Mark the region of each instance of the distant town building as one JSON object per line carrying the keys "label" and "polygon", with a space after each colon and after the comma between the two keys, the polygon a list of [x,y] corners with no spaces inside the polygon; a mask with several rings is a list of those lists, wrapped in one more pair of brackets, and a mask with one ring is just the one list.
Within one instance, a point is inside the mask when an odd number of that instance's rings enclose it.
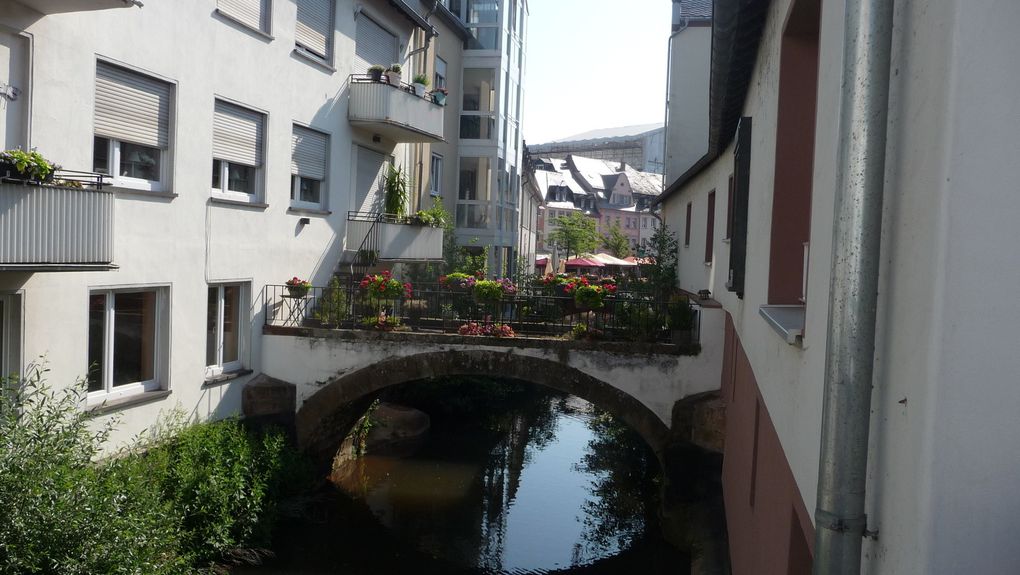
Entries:
{"label": "distant town building", "polygon": [[662,174],[664,169],[665,131],[662,123],[593,130],[554,142],[528,146],[533,156],[552,157],[565,157],[569,155],[579,155],[589,158],[609,161],[622,162],[646,172]]}

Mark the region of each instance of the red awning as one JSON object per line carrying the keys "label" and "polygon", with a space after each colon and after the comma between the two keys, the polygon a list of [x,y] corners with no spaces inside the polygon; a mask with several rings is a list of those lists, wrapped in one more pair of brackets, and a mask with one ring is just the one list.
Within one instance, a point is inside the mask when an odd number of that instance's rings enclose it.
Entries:
{"label": "red awning", "polygon": [[596,260],[585,258],[576,258],[565,261],[565,267],[604,267],[603,263]]}
{"label": "red awning", "polygon": [[542,258],[537,258],[535,262],[535,267],[541,266],[545,266],[548,262],[548,258],[544,257]]}

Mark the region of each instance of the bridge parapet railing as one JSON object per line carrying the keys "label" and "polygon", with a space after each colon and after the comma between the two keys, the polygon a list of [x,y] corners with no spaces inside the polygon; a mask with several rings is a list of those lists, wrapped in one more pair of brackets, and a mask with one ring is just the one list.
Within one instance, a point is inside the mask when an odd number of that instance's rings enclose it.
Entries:
{"label": "bridge parapet railing", "polygon": [[700,309],[683,295],[664,299],[637,292],[619,292],[605,299],[603,308],[587,309],[578,306],[572,297],[546,289],[523,289],[498,301],[478,301],[471,291],[461,291],[436,284],[421,284],[413,288],[409,295],[391,298],[374,297],[357,286],[312,287],[302,291],[283,285],[266,285],[263,295],[265,325],[277,327],[305,327],[394,331],[424,331],[507,337],[567,338],[585,340],[624,341],[688,344],[698,343],[700,334]]}

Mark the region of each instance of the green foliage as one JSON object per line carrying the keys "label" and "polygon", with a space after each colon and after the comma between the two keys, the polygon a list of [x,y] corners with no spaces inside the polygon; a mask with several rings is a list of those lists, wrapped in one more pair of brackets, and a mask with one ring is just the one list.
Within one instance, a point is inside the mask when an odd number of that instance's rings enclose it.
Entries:
{"label": "green foliage", "polygon": [[490,303],[499,302],[502,298],[504,292],[503,283],[495,280],[477,280],[472,288],[474,298],[479,302]]}
{"label": "green foliage", "polygon": [[595,310],[593,309],[600,309],[604,307],[604,299],[607,293],[606,289],[598,285],[579,285],[572,290],[575,304],[580,308]]}
{"label": "green foliage", "polygon": [[598,233],[595,220],[581,213],[582,212],[571,212],[566,216],[560,216],[555,219],[556,227],[548,236],[548,241],[565,250],[568,258],[581,253],[594,251],[602,244],[602,238]]}
{"label": "green foliage", "polygon": [[365,454],[367,450],[367,439],[370,432],[378,423],[373,416],[380,405],[380,399],[375,399],[363,415],[357,421],[354,425],[350,433],[354,439],[354,456],[359,457]]}
{"label": "green foliage", "polygon": [[331,325],[338,325],[349,317],[348,294],[336,277],[333,277],[319,299],[319,307],[315,312],[315,316],[322,324]]}
{"label": "green foliage", "polygon": [[398,217],[403,217],[406,212],[406,207],[408,199],[408,180],[402,169],[389,164],[384,186],[384,212],[387,214],[392,214]]}
{"label": "green foliage", "polygon": [[655,307],[651,303],[640,301],[618,303],[616,307],[616,317],[618,325],[622,328],[624,337],[630,340],[640,342],[655,342],[662,328],[663,320],[656,311]]}
{"label": "green foliage", "polygon": [[605,249],[613,256],[619,258],[625,258],[631,255],[630,242],[627,236],[621,230],[619,224],[614,223],[609,229],[609,234],[603,237],[602,244]]}
{"label": "green foliage", "polygon": [[643,268],[643,272],[647,275],[655,290],[660,294],[670,293],[675,287],[677,279],[677,267],[679,243],[675,233],[671,232],[667,225],[663,224],[658,227],[650,238],[644,242],[643,247],[645,255],[652,258],[653,263]]}
{"label": "green foliage", "polygon": [[670,329],[677,330],[690,330],[693,326],[695,314],[692,305],[687,297],[679,295],[674,295],[670,300],[668,307],[667,323]]}
{"label": "green foliage", "polygon": [[444,228],[444,230],[452,233],[453,229],[452,217],[440,200],[434,199],[432,207],[416,212],[414,219],[421,225]]}
{"label": "green foliage", "polygon": [[398,63],[392,63],[387,70],[393,72],[397,74],[401,74],[402,72],[402,65]]}
{"label": "green foliage", "polygon": [[11,166],[24,178],[37,181],[48,181],[58,166],[47,160],[38,152],[34,150],[26,151],[19,149],[0,151],[0,165],[7,164]]}
{"label": "green foliage", "polygon": [[3,380],[0,403],[0,575],[29,574],[89,575],[101,573],[170,575],[192,573],[181,539],[181,519],[174,507],[160,497],[157,485],[150,480],[144,468],[129,460],[113,460],[98,464],[92,463],[111,430],[108,424],[93,432],[90,414],[80,409],[87,391],[83,380],[60,392],[52,392],[43,381],[44,370],[32,369],[24,380]]}
{"label": "green foliage", "polygon": [[427,87],[430,85],[430,81],[427,75],[423,74],[416,74],[412,79],[412,83],[421,84]]}

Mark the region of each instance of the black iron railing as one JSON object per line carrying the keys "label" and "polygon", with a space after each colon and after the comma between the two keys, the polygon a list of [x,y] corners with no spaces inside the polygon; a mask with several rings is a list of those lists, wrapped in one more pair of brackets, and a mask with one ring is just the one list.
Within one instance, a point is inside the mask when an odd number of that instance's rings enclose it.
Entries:
{"label": "black iron railing", "polygon": [[110,185],[111,176],[92,172],[57,169],[46,180],[42,181],[25,178],[13,170],[0,168],[0,182],[39,186],[40,185],[101,190],[104,185]]}
{"label": "black iron railing", "polygon": [[320,327],[344,329],[405,330],[476,334],[480,331],[490,333],[500,326],[509,326],[517,336],[560,338],[566,336],[586,340],[627,341],[690,344],[699,342],[700,316],[698,308],[681,295],[665,300],[634,292],[621,292],[606,298],[600,309],[583,309],[570,297],[551,289],[527,287],[498,301],[478,301],[472,291],[451,289],[435,284],[415,286],[409,296],[386,298],[373,297],[357,283],[332,287],[314,287],[301,291],[281,285],[265,286],[263,296],[265,325],[283,327]]}

